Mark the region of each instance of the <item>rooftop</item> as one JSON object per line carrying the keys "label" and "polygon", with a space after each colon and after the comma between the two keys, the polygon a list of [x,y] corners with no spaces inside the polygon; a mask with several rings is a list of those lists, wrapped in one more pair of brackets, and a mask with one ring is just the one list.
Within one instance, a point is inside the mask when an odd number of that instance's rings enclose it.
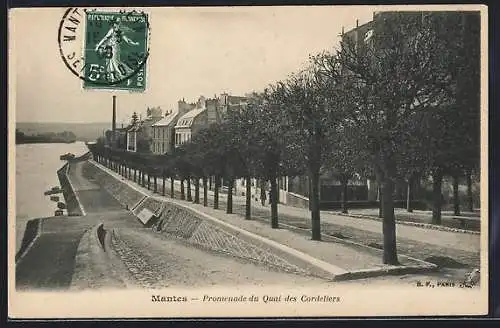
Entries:
{"label": "rooftop", "polygon": [[195,118],[199,115],[206,111],[205,107],[201,108],[197,108],[190,111],[185,114],[181,117],[179,119],[176,125],[176,127],[182,127],[186,126],[187,127],[191,126],[194,119]]}
{"label": "rooftop", "polygon": [[178,114],[176,111],[175,113],[171,113],[164,117],[160,120],[153,124],[151,125],[154,126],[167,126],[171,124],[174,121]]}

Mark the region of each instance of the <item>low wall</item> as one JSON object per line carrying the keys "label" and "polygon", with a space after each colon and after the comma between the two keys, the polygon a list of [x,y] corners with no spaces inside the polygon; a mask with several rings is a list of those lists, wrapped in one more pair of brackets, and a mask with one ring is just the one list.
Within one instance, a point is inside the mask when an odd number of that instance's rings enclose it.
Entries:
{"label": "low wall", "polygon": [[69,164],[67,162],[62,168],[57,171],[57,174],[65,201],[68,215],[71,216],[79,216],[83,215],[80,205],[76,197],[75,192],[72,187],[68,177],[69,168]]}
{"label": "low wall", "polygon": [[286,203],[287,205],[301,208],[305,208],[308,209],[309,207],[309,202],[308,198],[305,197],[300,195],[288,192],[286,196]]}
{"label": "low wall", "polygon": [[153,229],[157,232],[166,234],[175,237],[191,246],[208,251],[225,254],[272,268],[276,270],[306,275],[312,275],[328,279],[332,279],[332,273],[323,269],[304,260],[299,256],[281,249],[257,236],[230,225],[195,210],[172,201],[167,198],[163,199],[143,193],[121,180],[121,178],[94,165],[96,177],[95,181],[105,188],[109,188],[117,200],[129,208],[136,218],[144,208],[155,214],[156,218]]}
{"label": "low wall", "polygon": [[32,219],[27,222],[20,248],[18,252],[16,253],[15,258],[16,263],[23,255],[26,252],[30,245],[35,239],[39,233],[40,231],[41,219]]}

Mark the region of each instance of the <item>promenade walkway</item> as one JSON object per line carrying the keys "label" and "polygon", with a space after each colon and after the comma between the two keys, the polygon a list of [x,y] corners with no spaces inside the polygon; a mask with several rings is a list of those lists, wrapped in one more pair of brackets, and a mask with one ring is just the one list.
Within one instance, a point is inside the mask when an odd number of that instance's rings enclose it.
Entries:
{"label": "promenade walkway", "polygon": [[[396,233],[398,237],[415,241],[422,242],[442,247],[449,247],[461,250],[470,251],[479,251],[480,247],[480,235],[454,232],[434,230],[397,223]],[[321,211],[321,220],[326,223],[332,224],[375,233],[382,233],[382,226],[381,221],[347,216],[330,211]],[[299,218],[308,220],[310,223],[310,212],[308,209],[278,204],[278,212],[280,217]],[[260,215],[264,214],[270,216],[270,205],[262,206],[259,202],[253,201],[252,206],[254,214]],[[233,194],[233,201],[236,212],[241,205],[245,205],[246,197]],[[219,193],[220,209],[225,209],[227,198],[227,194],[223,193]],[[374,216],[375,210],[370,209],[366,210],[352,210],[352,214],[364,214]],[[213,191],[208,189],[209,201],[209,205],[213,206]],[[422,211],[417,211],[417,214],[426,216],[429,214]],[[175,187],[180,188],[180,182],[176,180]],[[203,194],[203,188],[200,186],[200,198]],[[152,195],[155,194],[151,191],[147,191]],[[165,194],[168,195],[169,191],[168,189]],[[401,212],[396,210],[398,215]],[[176,192],[180,190],[176,189]]]}
{"label": "promenade walkway", "polygon": [[[397,224],[398,251],[402,253],[418,259],[430,261],[437,261],[439,265],[454,267],[480,267],[480,236],[471,234],[426,229],[402,224]],[[381,222],[369,219],[348,217],[328,212],[321,212],[322,230],[325,236],[331,235],[347,240],[381,249],[383,236]],[[278,207],[279,219],[282,228],[292,228],[295,232],[299,231],[310,239],[310,213],[307,209],[297,208],[280,204]],[[225,213],[227,195],[219,193],[219,210],[213,210],[213,191],[207,191],[209,197],[208,206],[204,208],[203,205],[195,205],[206,212],[219,217]],[[270,224],[270,206],[262,206],[257,202],[252,202],[252,221],[259,221],[265,224]],[[245,197],[233,195],[233,213],[243,217],[245,212]],[[131,181],[121,178],[127,183],[154,197],[162,198],[161,193],[161,180],[158,181],[158,194]],[[232,223],[239,226],[249,221],[233,219]],[[179,181],[175,182],[176,187],[175,198],[179,200]],[[169,181],[167,181],[165,194],[169,197]],[[200,188],[200,202],[202,203],[203,188]],[[444,257],[447,263],[442,263]]]}

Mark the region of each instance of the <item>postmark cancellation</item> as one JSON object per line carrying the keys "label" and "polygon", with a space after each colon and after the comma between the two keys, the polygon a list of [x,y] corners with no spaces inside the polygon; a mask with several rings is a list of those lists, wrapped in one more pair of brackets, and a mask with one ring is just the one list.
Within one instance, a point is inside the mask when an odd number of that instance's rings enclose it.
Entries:
{"label": "postmark cancellation", "polygon": [[149,34],[150,30],[147,13],[135,11],[105,11],[80,8],[70,8],[63,14],[58,31],[58,42],[61,58],[69,71],[82,80],[83,89],[102,89],[121,90],[141,92],[146,89],[146,76],[147,72],[146,65],[149,52]]}

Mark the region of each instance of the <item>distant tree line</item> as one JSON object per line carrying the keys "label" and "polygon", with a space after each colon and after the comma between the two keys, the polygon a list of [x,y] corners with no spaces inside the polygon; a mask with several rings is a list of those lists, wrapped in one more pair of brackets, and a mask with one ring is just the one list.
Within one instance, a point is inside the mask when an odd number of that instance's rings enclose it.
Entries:
{"label": "distant tree line", "polygon": [[72,143],[76,141],[76,136],[73,132],[67,131],[59,132],[57,133],[51,132],[35,134],[26,134],[20,130],[16,129],[16,144],[37,143]]}

